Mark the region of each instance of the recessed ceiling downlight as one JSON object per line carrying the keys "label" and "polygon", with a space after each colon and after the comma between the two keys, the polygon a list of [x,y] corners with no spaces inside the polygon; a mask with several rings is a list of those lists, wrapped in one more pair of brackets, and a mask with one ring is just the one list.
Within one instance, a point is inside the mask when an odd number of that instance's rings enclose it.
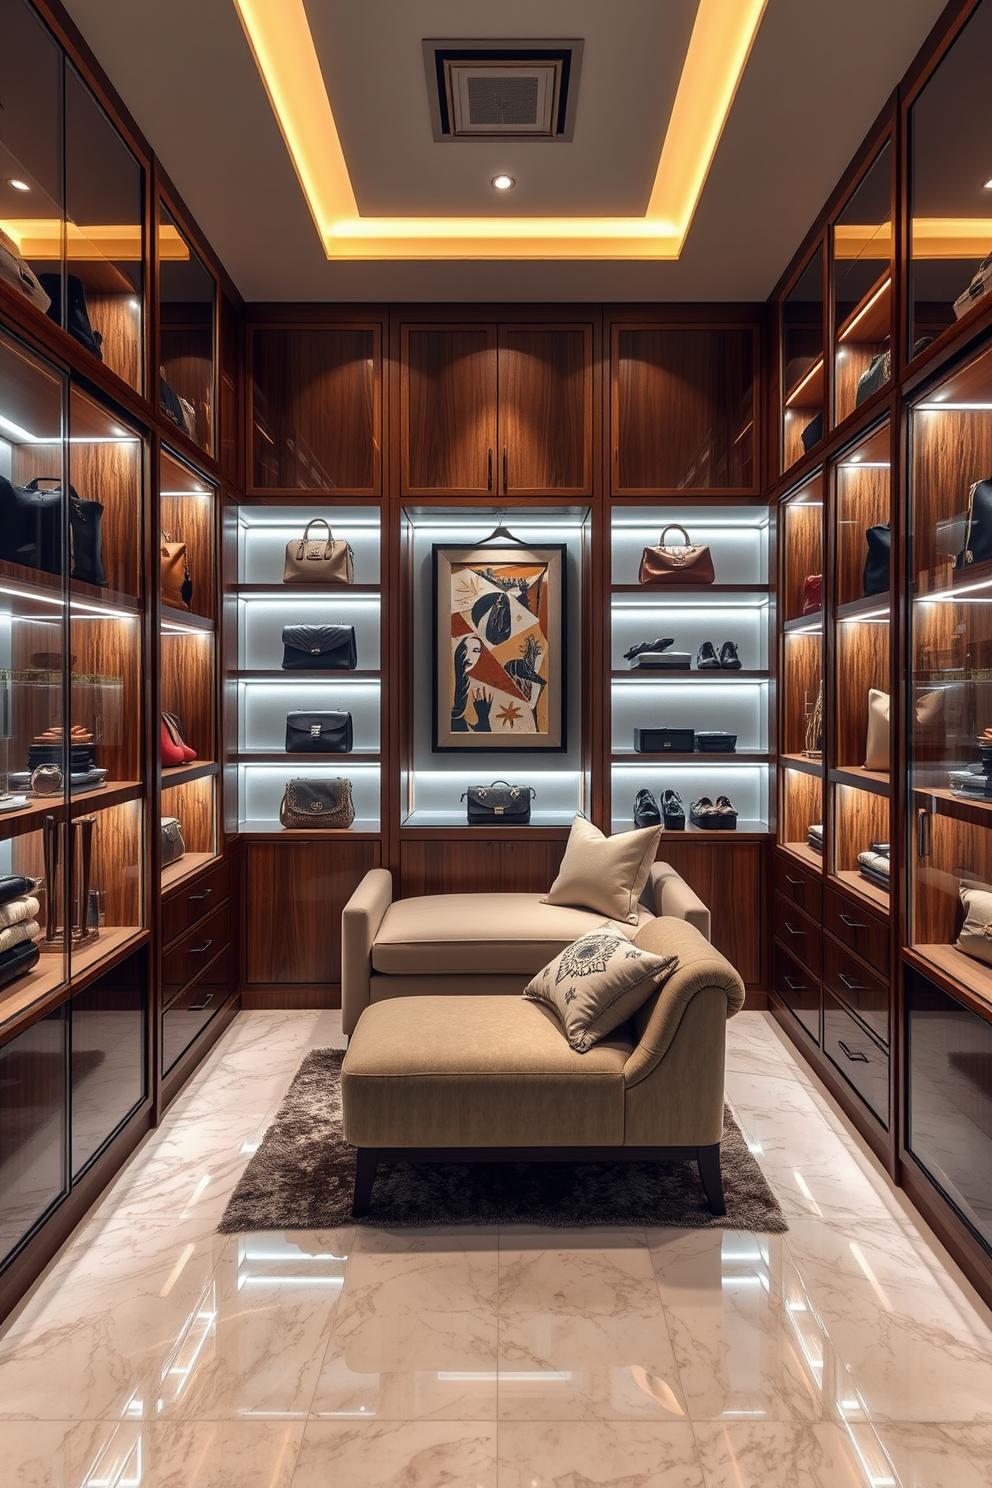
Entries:
{"label": "recessed ceiling downlight", "polygon": [[501,173],[493,177],[491,183],[494,189],[501,191],[507,191],[511,189],[515,186],[515,178],[505,173]]}
{"label": "recessed ceiling downlight", "polygon": [[7,184],[14,189],[20,192],[29,192],[30,186],[22,180],[17,178],[10,178]]}

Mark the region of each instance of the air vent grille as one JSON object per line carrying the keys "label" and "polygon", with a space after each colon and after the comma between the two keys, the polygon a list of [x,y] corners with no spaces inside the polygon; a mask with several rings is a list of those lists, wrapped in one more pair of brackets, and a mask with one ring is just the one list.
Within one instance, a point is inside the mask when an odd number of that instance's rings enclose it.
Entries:
{"label": "air vent grille", "polygon": [[539,79],[535,76],[516,75],[508,73],[502,77],[469,74],[466,80],[469,106],[469,126],[536,126],[538,122]]}
{"label": "air vent grille", "polygon": [[571,138],[582,40],[521,42],[441,41],[434,39],[423,42],[434,136],[439,141],[474,139],[527,138],[563,141]]}

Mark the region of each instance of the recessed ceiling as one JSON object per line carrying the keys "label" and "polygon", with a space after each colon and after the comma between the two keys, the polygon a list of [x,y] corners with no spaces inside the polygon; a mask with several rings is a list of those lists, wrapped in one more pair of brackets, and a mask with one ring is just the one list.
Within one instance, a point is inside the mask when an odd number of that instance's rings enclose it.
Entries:
{"label": "recessed ceiling", "polygon": [[[837,0],[769,0],[678,261],[514,261],[328,262],[231,0],[66,0],[68,8],[246,299],[372,300],[759,299],[766,296],[942,9],[942,0]],[[307,0],[306,12],[355,201],[362,216],[582,215],[604,217],[643,214],[697,7],[696,0],[504,0],[463,1]],[[435,143],[432,134],[422,51],[424,37],[583,37],[584,51],[573,141]],[[500,196],[489,184],[500,170],[516,177],[516,189]]]}

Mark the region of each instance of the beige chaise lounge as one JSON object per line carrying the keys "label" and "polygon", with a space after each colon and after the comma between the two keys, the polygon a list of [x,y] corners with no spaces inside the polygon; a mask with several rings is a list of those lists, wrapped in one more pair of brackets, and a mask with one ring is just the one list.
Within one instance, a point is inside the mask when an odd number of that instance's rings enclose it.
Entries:
{"label": "beige chaise lounge", "polygon": [[366,1005],[350,1041],[342,1072],[344,1137],[358,1149],[354,1213],[367,1213],[378,1161],[668,1160],[696,1159],[711,1210],[725,1213],[719,1160],[723,1124],[726,1021],[743,1005],[744,989],[738,973],[686,918],[651,917],[638,929],[634,943],[646,949],[680,956],[678,968],[632,1019],[586,1053],[573,1051],[550,1013],[530,1000],[502,995],[410,995]]}
{"label": "beige chaise lounge", "polygon": [[[342,912],[342,1009],[344,1033],[352,1035],[362,1012],[372,1004],[401,997],[457,993],[461,995],[520,994],[530,979],[574,940],[603,923],[603,913],[545,904],[540,894],[462,894],[422,896],[392,901],[392,875],[383,868],[368,872]],[[660,914],[686,921],[708,941],[710,934],[710,910],[668,864],[655,863],[641,899],[638,930]]]}

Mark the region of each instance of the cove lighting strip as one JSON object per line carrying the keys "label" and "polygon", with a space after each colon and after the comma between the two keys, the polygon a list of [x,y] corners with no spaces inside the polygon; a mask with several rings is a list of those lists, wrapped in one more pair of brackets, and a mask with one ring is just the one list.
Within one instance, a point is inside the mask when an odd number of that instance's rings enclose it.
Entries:
{"label": "cove lighting strip", "polygon": [[[58,260],[62,258],[64,232],[67,258],[71,261],[107,261],[128,262],[141,261],[144,255],[143,224],[89,225],[82,226],[53,218],[0,219],[0,227],[14,242],[21,257],[31,260]],[[161,261],[188,261],[190,250],[176,228],[163,222],[158,229],[158,252]]]}
{"label": "cove lighting strip", "polygon": [[361,217],[306,15],[304,0],[233,0],[328,259],[678,259],[768,0],[700,0],[647,209],[643,217],[508,218],[482,217],[428,218]]}

